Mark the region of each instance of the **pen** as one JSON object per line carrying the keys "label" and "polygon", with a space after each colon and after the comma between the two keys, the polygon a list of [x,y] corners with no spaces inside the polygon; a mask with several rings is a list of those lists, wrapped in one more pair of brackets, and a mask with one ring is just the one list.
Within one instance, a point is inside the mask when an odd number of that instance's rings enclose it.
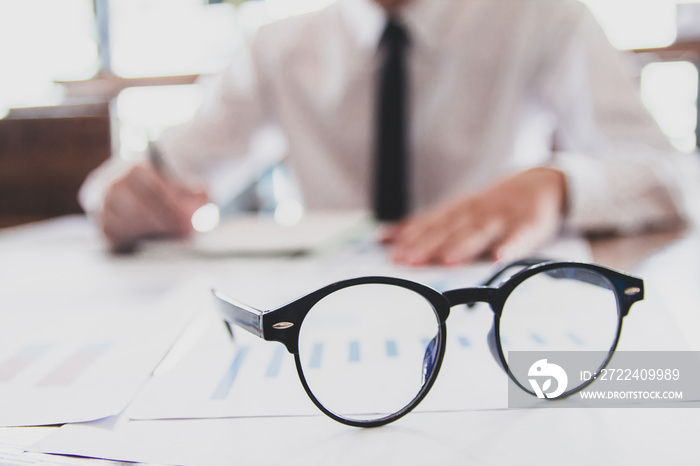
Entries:
{"label": "pen", "polygon": [[[215,204],[210,202],[201,206],[192,214],[191,223],[194,230],[198,232],[207,232],[212,230],[218,226],[220,222],[220,208]],[[147,150],[147,159],[157,172],[163,176],[175,178],[177,182],[177,178],[172,175],[170,170],[167,170],[167,165],[158,146],[154,142],[149,142]]]}

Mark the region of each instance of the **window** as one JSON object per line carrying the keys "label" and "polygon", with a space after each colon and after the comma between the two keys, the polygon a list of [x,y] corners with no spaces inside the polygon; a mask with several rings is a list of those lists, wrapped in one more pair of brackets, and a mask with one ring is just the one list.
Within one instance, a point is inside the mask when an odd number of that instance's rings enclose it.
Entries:
{"label": "window", "polygon": [[44,105],[60,102],[62,97],[61,88],[55,85],[53,81],[88,79],[96,74],[99,66],[92,0],[0,0],[0,61],[2,69],[0,73],[0,118],[10,107]]}

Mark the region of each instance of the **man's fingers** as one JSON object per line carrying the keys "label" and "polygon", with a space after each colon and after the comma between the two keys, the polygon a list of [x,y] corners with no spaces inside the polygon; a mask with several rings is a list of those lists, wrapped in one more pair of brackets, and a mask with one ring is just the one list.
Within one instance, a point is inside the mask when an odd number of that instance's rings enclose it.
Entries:
{"label": "man's fingers", "polygon": [[390,224],[382,225],[378,233],[378,238],[380,243],[385,244],[389,244],[395,242],[400,235],[405,223],[394,223]]}
{"label": "man's fingers", "polygon": [[159,212],[153,212],[153,208],[144,201],[142,194],[135,191],[131,181],[125,180],[119,180],[113,185],[105,199],[102,210],[102,217],[103,229],[110,239],[114,241],[132,241],[145,234],[155,234],[173,231],[176,227]]}
{"label": "man's fingers", "polygon": [[436,260],[444,265],[455,265],[472,262],[491,250],[493,244],[498,241],[503,232],[502,222],[493,220],[474,226],[466,227],[455,233],[449,242],[444,243],[436,255]]}
{"label": "man's fingers", "polygon": [[504,235],[492,246],[491,253],[491,258],[496,261],[501,260],[513,260],[524,257],[543,245],[547,241],[551,239],[558,227],[558,223],[554,220],[544,219],[537,223],[520,223],[506,230]]}
{"label": "man's fingers", "polygon": [[515,175],[499,182],[482,192],[453,201],[431,212],[411,218],[392,238],[394,261],[415,265],[433,262],[452,265],[474,261],[487,252],[494,259],[524,255],[532,251],[556,235],[562,220],[566,198],[566,185],[564,175],[556,170],[545,168],[536,168]]}
{"label": "man's fingers", "polygon": [[171,230],[169,225],[156,216],[152,216],[149,211],[132,191],[121,189],[118,195],[106,196],[101,215],[102,231],[113,246],[127,246],[146,234],[164,234]]}
{"label": "man's fingers", "polygon": [[392,255],[393,261],[414,265],[424,265],[431,262],[439,261],[440,257],[439,253],[444,246],[452,242],[464,225],[464,217],[455,218],[449,210],[436,212],[432,215],[419,216],[409,221],[395,241]]}
{"label": "man's fingers", "polygon": [[391,257],[394,262],[412,265],[425,265],[430,259],[433,251],[449,236],[450,232],[445,230],[444,214],[443,209],[428,213],[418,214],[404,220],[399,230],[395,232],[392,243]]}
{"label": "man's fingers", "polygon": [[130,184],[130,188],[141,203],[142,209],[149,217],[153,217],[157,223],[159,232],[171,232],[175,234],[187,234],[191,229],[191,213],[185,207],[183,201],[188,197],[180,190],[178,186],[167,180],[153,168],[148,166],[139,166],[133,171],[133,175],[126,180]]}
{"label": "man's fingers", "polygon": [[423,230],[419,236],[414,237],[412,243],[402,244],[397,244],[392,251],[392,259],[396,262],[412,265],[424,265],[432,262],[441,245],[445,243],[451,233],[435,225],[431,225]]}
{"label": "man's fingers", "polygon": [[109,186],[104,199],[101,215],[102,230],[114,249],[132,246],[140,239],[147,236],[184,236],[192,232],[191,216],[197,208],[206,203],[207,197],[205,193],[200,191],[191,191],[166,178],[149,165],[136,165],[122,177],[116,180]]}

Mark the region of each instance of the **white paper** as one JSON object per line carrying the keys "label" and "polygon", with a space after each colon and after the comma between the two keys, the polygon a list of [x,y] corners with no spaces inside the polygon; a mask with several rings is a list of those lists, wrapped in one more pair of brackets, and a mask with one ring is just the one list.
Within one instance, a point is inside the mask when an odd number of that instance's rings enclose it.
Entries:
{"label": "white paper", "polygon": [[[419,409],[438,412],[414,412],[397,422],[379,429],[355,429],[337,423],[316,412],[302,391],[289,354],[284,353],[275,383],[262,380],[281,346],[240,332],[236,343],[231,343],[213,313],[203,310],[163,364],[137,403],[119,418],[65,426],[32,447],[36,451],[168,464],[198,465],[259,464],[455,464],[478,463],[511,464],[589,464],[600,461],[601,454],[631,463],[656,464],[687,461],[700,453],[694,440],[700,433],[694,409],[578,409],[480,410],[474,408],[497,405],[506,386],[501,373],[485,348],[485,340],[492,318],[484,308],[470,313],[461,307],[454,308],[448,322],[449,339],[445,362],[433,389]],[[336,279],[369,274],[383,274],[423,281],[441,290],[474,285],[494,266],[481,265],[450,269],[409,269],[388,264],[380,249],[368,242],[357,242],[347,251],[309,261],[246,264],[219,271],[215,283],[250,304],[269,309]],[[647,334],[639,344],[649,343],[648,333],[661,329],[655,337],[664,344],[677,340],[678,331],[657,301],[646,311],[632,308],[635,331]],[[240,345],[250,346],[244,364],[240,365],[227,395],[217,407],[210,398],[234,363]],[[129,417],[186,417],[190,415],[240,415],[246,410],[267,416],[208,419],[129,421]],[[556,257],[585,259],[586,249],[574,239],[570,255],[565,247]],[[238,401],[233,390],[245,392]],[[491,390],[485,399],[479,397],[483,390]],[[465,337],[471,345],[459,348]],[[612,431],[616,441],[608,441]]]}
{"label": "white paper", "polygon": [[[236,342],[231,341],[220,322],[215,317],[194,347],[176,366],[153,377],[137,398],[130,410],[130,417],[137,419],[165,419],[270,416],[321,415],[320,411],[312,404],[302,387],[296,371],[293,357],[282,344],[264,341],[242,331],[236,331]],[[492,318],[486,310],[467,312],[459,308],[449,320],[447,352],[439,377],[431,392],[418,409],[423,410],[453,410],[503,408],[507,407],[507,379],[491,356],[486,345],[486,337]]]}
{"label": "white paper", "polygon": [[207,292],[201,283],[183,286],[177,293],[162,300],[152,309],[143,309],[141,313],[115,309],[100,310],[98,301],[92,311],[76,311],[55,309],[11,311],[0,312],[0,426],[20,426],[43,425],[88,421],[118,414],[124,409],[168,351],[198,308],[192,302],[202,302],[196,291]]}
{"label": "white paper", "polygon": [[[130,414],[134,419],[167,419],[266,416],[315,415],[320,412],[309,400],[300,383],[292,356],[281,344],[261,340],[240,329],[235,329],[236,341],[232,342],[213,308],[208,316],[202,313],[197,325],[199,336],[192,336],[191,349],[171,370],[161,371],[152,378],[133,404]],[[228,278],[218,277],[224,291],[254,307],[272,309],[308,292],[341,279],[367,275],[384,275],[409,279],[425,284],[441,291],[477,285],[495,269],[494,265],[484,263],[452,268],[436,267],[417,268],[397,266],[387,261],[383,249],[368,239],[361,239],[334,254],[313,260],[281,262],[272,267],[247,268],[244,277],[237,273]],[[448,346],[439,379],[417,410],[428,411],[505,408],[507,404],[507,379],[487,347],[487,335],[493,322],[493,313],[484,305],[468,311],[464,305],[453,309],[448,320]],[[585,243],[575,238],[567,238],[552,246],[546,255],[585,258],[589,253]]]}
{"label": "white paper", "polygon": [[124,465],[125,463],[74,457],[51,455],[26,451],[28,447],[45,437],[57,431],[58,427],[5,427],[0,429],[0,463],[4,466],[81,466],[91,465],[106,466]]}
{"label": "white paper", "polygon": [[696,439],[700,436],[700,425],[697,421],[698,403],[693,403],[691,409],[546,409],[479,411],[440,413],[411,413],[394,424],[374,429],[358,429],[339,424],[326,417],[297,417],[159,421],[127,421],[123,418],[66,426],[31,447],[31,451],[37,451],[163,464],[194,466],[261,465],[376,465],[399,464],[406,466],[484,464],[513,464],[538,466],[544,464],[588,465],[615,460],[622,464],[694,464],[700,452]]}
{"label": "white paper", "polygon": [[287,225],[276,222],[274,218],[257,215],[237,215],[227,219],[211,231],[197,234],[185,241],[156,241],[146,243],[142,249],[143,253],[149,256],[158,256],[188,253],[210,256],[228,256],[285,255],[306,253],[329,247],[343,240],[349,235],[354,235],[367,229],[370,222],[367,213],[360,211],[337,212],[333,211],[308,212],[296,223]]}

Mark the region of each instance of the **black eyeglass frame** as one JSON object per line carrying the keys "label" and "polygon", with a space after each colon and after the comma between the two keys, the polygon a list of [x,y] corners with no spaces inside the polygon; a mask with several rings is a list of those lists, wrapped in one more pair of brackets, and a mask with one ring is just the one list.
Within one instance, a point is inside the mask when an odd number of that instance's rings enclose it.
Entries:
{"label": "black eyeglass frame", "polygon": [[[634,303],[644,298],[643,279],[592,263],[535,259],[527,259],[507,264],[497,271],[481,286],[439,292],[423,284],[399,278],[379,276],[370,276],[350,279],[337,282],[310,293],[276,309],[265,311],[254,308],[229,297],[217,290],[212,290],[229,331],[233,337],[233,326],[238,326],[263,339],[282,343],[294,357],[299,378],[309,398],[324,414],[341,423],[357,427],[375,427],[391,423],[410,412],[426,397],[437,377],[445,354],[447,337],[446,324],[451,308],[458,305],[466,305],[470,307],[479,302],[488,303],[494,314],[494,323],[488,335],[489,344],[493,357],[514,383],[526,392],[536,395],[531,389],[520,384],[509,368],[502,348],[500,337],[500,321],[505,303],[514,289],[528,278],[541,273],[548,273],[555,278],[573,278],[610,289],[614,292],[617,304],[618,319],[615,337],[606,358],[597,370],[596,374],[606,367],[612,356],[620,338],[623,320]],[[402,287],[417,293],[430,303],[439,322],[436,355],[432,370],[415,398],[401,410],[385,417],[371,420],[356,420],[343,418],[329,410],[315,397],[304,376],[298,349],[299,334],[304,318],[319,301],[329,295],[345,288],[366,284],[384,284]],[[496,286],[489,286],[509,269],[515,267],[524,267]],[[591,377],[587,382],[562,394],[563,398],[581,390],[594,381],[596,377]],[[591,279],[590,274],[576,275],[576,271],[587,271],[596,273],[605,280]],[[567,277],[556,273],[561,269],[569,270]]]}

